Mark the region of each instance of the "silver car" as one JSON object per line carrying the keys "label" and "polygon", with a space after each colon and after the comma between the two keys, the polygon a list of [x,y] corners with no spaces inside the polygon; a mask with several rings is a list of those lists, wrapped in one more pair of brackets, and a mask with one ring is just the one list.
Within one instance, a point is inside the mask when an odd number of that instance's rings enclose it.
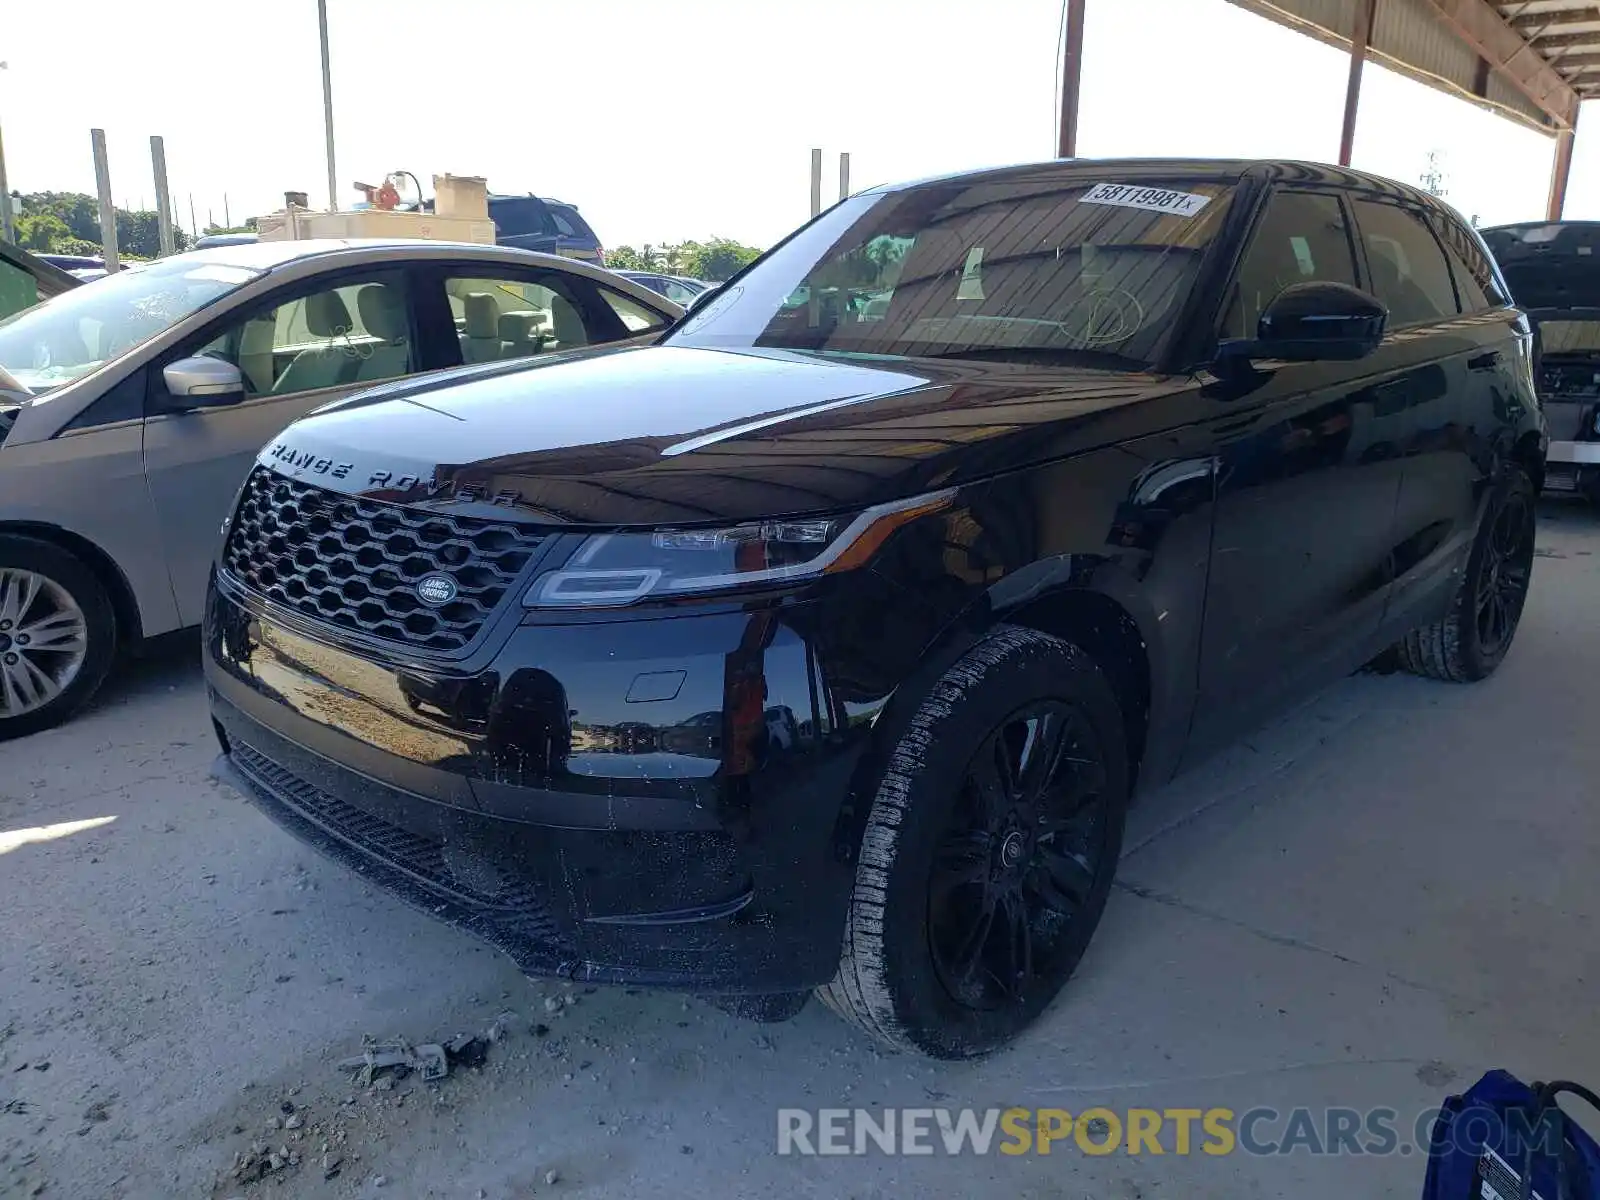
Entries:
{"label": "silver car", "polygon": [[63,721],[95,692],[121,649],[200,621],[208,571],[223,520],[260,446],[305,412],[382,381],[447,369],[510,370],[535,356],[586,346],[653,339],[682,314],[679,305],[609,272],[567,259],[506,248],[413,240],[264,242],[186,253],[80,287],[0,323],[0,740]]}

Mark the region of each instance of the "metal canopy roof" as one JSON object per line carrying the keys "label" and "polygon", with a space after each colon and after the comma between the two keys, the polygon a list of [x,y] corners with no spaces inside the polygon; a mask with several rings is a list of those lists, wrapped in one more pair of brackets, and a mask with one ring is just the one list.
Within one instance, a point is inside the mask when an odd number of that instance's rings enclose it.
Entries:
{"label": "metal canopy roof", "polygon": [[[1573,129],[1580,100],[1600,96],[1600,3],[1595,0],[1377,0],[1367,54],[1402,74],[1493,108],[1549,135]],[[1229,0],[1241,7],[1345,50],[1359,40],[1368,0]]]}

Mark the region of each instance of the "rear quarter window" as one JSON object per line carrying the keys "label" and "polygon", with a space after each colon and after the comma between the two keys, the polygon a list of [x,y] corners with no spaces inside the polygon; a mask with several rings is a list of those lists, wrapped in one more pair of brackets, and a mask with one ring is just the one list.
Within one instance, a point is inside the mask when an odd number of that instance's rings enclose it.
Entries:
{"label": "rear quarter window", "polygon": [[1444,249],[1453,274],[1463,311],[1469,313],[1505,306],[1510,302],[1499,287],[1493,266],[1477,239],[1458,221],[1444,214],[1430,213],[1427,221]]}
{"label": "rear quarter window", "polygon": [[592,240],[594,236],[592,232],[575,209],[564,206],[554,205],[549,207],[549,212],[558,232],[565,236],[578,237]]}

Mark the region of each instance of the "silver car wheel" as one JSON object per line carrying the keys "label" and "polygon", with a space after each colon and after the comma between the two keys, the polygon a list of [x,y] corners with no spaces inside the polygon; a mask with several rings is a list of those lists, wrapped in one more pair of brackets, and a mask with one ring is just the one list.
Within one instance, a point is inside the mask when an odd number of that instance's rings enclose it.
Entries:
{"label": "silver car wheel", "polygon": [[80,606],[66,590],[46,576],[16,568],[0,568],[0,720],[24,716],[52,702],[71,684],[84,663],[89,646],[88,625]]}

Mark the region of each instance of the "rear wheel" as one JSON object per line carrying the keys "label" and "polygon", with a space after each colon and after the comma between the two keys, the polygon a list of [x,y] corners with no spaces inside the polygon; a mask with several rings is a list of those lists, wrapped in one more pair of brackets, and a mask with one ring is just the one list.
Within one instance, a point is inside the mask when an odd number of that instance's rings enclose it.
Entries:
{"label": "rear wheel", "polygon": [[101,684],[113,660],[116,641],[115,613],[102,585],[82,562],[57,546],[30,538],[0,535],[0,740],[29,734],[59,724],[87,702]]}
{"label": "rear wheel", "polygon": [[1531,581],[1534,552],[1536,495],[1528,474],[1515,467],[1492,494],[1459,588],[1445,617],[1412,631],[1397,646],[1401,666],[1413,673],[1451,682],[1474,682],[1487,677],[1500,665],[1509,649],[1519,625]]}
{"label": "rear wheel", "polygon": [[834,1010],[887,1044],[941,1058],[971,1058],[1005,1045],[1042,1013],[1076,968],[1103,911],[1120,851],[1129,781],[1122,717],[1110,688],[1090,658],[1068,642],[1029,630],[1009,627],[997,630],[965,655],[930,690],[893,751],[868,816],[838,974],[818,995]]}

